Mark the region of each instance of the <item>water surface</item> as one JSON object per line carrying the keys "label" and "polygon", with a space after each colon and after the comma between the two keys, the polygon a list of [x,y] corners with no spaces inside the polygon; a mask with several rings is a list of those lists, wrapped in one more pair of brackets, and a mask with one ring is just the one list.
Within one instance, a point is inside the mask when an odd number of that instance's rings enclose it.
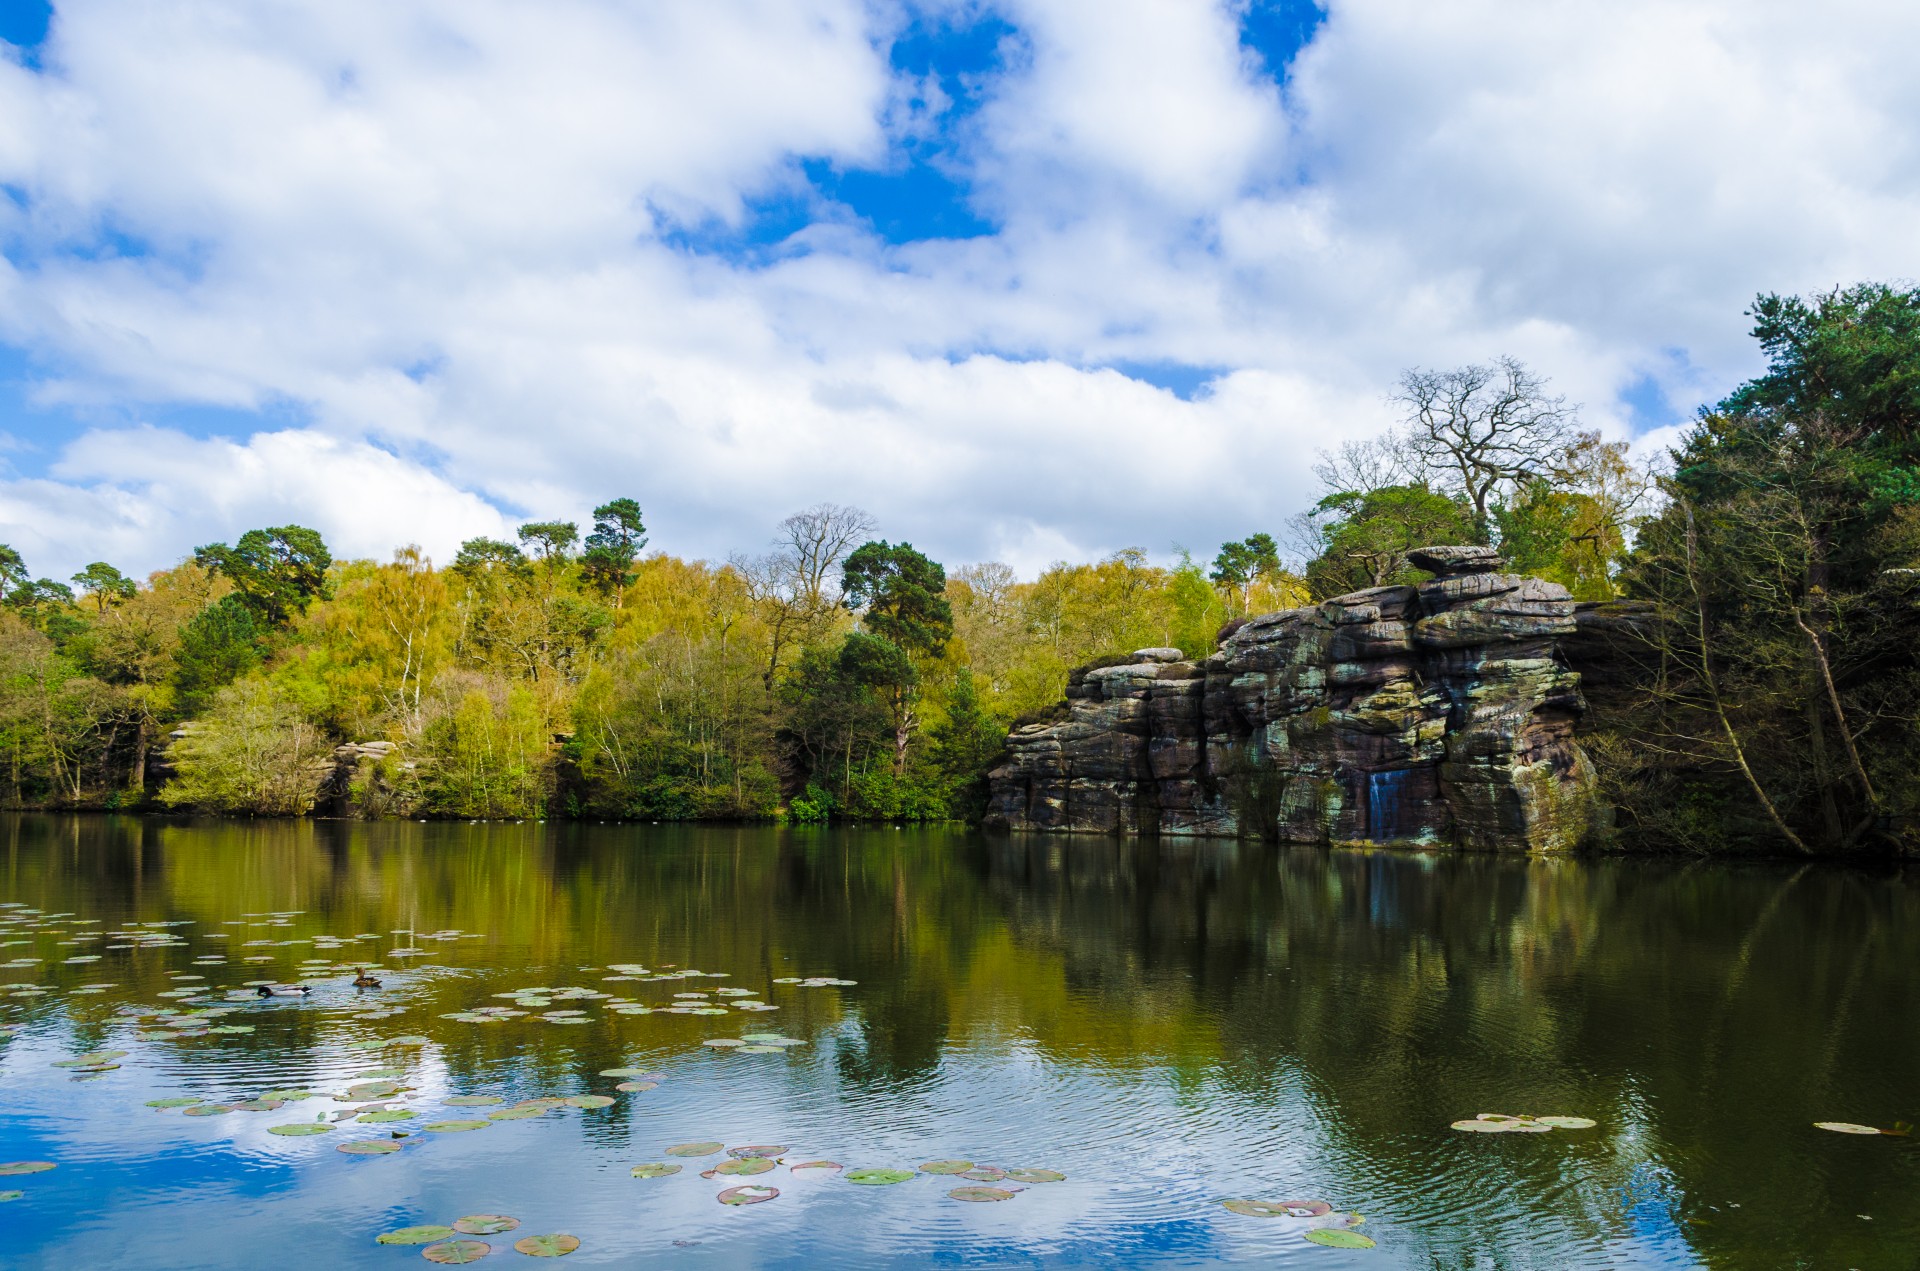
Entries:
{"label": "water surface", "polygon": [[[0,1023],[21,1026],[0,1048],[0,1161],[55,1161],[54,1171],[0,1181],[0,1262],[10,1267],[417,1266],[419,1249],[376,1246],[377,1233],[482,1212],[521,1218],[519,1232],[485,1238],[513,1266],[518,1235],[564,1231],[583,1241],[567,1265],[783,1267],[1225,1265],[1344,1268],[1891,1268],[1920,1266],[1920,1142],[1822,1133],[1812,1121],[1915,1121],[1920,892],[1911,876],[1812,867],[1630,860],[1538,862],[1184,842],[982,838],[959,833],[549,825],[229,823],[20,817],[1,819]],[[948,1176],[862,1188],[829,1171],[702,1179],[715,1156],[651,1181],[629,1171],[687,1140],[789,1147],[784,1158],[908,1169],[940,1158],[1063,1172],[995,1204],[952,1201]],[[356,1075],[397,1069],[413,1120],[280,1138],[267,1127],[332,1117]],[[1362,1216],[1373,1250],[1310,1245],[1299,1222],[1228,1213],[1227,1198],[1314,1199]],[[418,1125],[498,1111],[441,1104],[471,1093],[504,1098],[612,1094],[616,1103],[437,1134]],[[249,980],[293,981],[313,957],[381,967],[382,989],[355,991],[348,972],[309,977],[310,997],[227,1002]],[[1448,1127],[1481,1112],[1592,1116],[1593,1130],[1482,1137]],[[229,1103],[290,1085],[321,1092],[278,1109],[191,1118],[145,1101],[188,1096]],[[443,1018],[536,986],[593,991],[486,1025]],[[665,1013],[678,991],[778,1008],[713,1016]],[[754,1031],[803,1043],[758,1055],[702,1045]],[[778,1186],[774,1201],[729,1209],[714,1197],[739,1182]],[[98,1075],[52,1065],[103,1047],[129,1053]],[[408,1133],[393,1155],[351,1157],[339,1142]],[[151,1011],[228,1008],[193,1027],[157,1027]],[[656,1090],[615,1092],[612,1066],[660,1073]],[[844,987],[779,984],[799,976],[854,980]]]}

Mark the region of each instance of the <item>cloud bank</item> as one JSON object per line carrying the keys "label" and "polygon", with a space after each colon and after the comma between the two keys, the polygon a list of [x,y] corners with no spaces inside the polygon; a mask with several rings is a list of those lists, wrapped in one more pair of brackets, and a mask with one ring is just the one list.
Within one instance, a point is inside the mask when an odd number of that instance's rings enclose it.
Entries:
{"label": "cloud bank", "polygon": [[14,367],[0,422],[16,439],[0,489],[0,536],[56,577],[100,557],[142,571],[256,524],[302,521],[356,556],[413,540],[444,560],[461,539],[631,493],[646,508],[655,546],[694,556],[756,546],[786,512],[825,499],[869,507],[885,529],[953,563],[997,556],[1025,569],[1131,546],[1201,550],[1279,522],[1312,499],[1313,452],[1391,423],[1385,393],[1402,367],[1520,355],[1616,436],[1662,429],[1757,368],[1741,311],[1756,292],[1920,275],[1920,84],[1902,63],[1920,38],[1920,9],[1882,0],[1628,0],[1602,7],[1501,0],[1334,0],[1323,15],[1299,5],[1305,44],[1275,43],[1275,0],[709,0],[699,5],[454,0],[149,3],[70,0],[0,62],[0,336]]}

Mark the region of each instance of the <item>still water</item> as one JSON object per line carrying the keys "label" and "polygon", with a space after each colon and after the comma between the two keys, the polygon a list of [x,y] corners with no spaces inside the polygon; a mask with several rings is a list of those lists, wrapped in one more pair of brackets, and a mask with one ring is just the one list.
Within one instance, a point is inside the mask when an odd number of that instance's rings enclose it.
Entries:
{"label": "still water", "polygon": [[[516,1231],[469,1236],[511,1266],[527,1235],[577,1237],[568,1265],[705,1267],[1264,1266],[1315,1268],[1914,1268],[1920,1265],[1920,1140],[1821,1132],[1815,1120],[1891,1127],[1920,1113],[1920,879],[1834,868],[1628,860],[1536,862],[1180,842],[984,838],[960,833],[548,825],[229,823],[18,817],[0,825],[0,1064],[0,1162],[49,1161],[55,1169],[1,1178],[0,1263],[8,1267],[409,1267],[427,1246],[380,1246],[380,1233],[480,1214],[519,1219]],[[1228,1199],[1321,1201],[1376,1244],[1352,1250],[1309,1243],[1319,1205],[1274,1218],[1230,1212]],[[1449,1126],[1482,1113],[1592,1117],[1594,1128],[1474,1135]],[[668,1155],[686,1143],[752,1147],[777,1165],[705,1179],[729,1154]],[[206,1115],[149,1100],[227,1107],[274,1090],[312,1096]],[[242,995],[261,980],[312,985],[305,997]],[[991,1168],[974,1181],[916,1168],[945,1160]],[[777,1188],[763,1204],[715,1203],[737,1185]],[[901,1170],[904,1182],[856,1185],[861,1168]],[[953,1200],[955,1186],[990,1186],[1007,1199]],[[354,989],[353,966],[373,967],[381,988]],[[395,1144],[379,1156],[340,1151],[349,1142]],[[512,1105],[584,1095],[587,1107]]]}

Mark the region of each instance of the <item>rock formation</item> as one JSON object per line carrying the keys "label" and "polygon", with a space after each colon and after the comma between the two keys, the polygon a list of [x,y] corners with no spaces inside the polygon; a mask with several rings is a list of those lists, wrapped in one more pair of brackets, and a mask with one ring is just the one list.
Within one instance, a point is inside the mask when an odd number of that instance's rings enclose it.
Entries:
{"label": "rock formation", "polygon": [[1573,738],[1583,707],[1576,674],[1557,657],[1557,642],[1575,631],[1573,601],[1560,585],[1500,572],[1500,557],[1483,547],[1433,547],[1410,554],[1411,563],[1435,576],[1419,585],[1373,588],[1304,608],[1256,617],[1229,631],[1214,655],[1195,663],[1175,649],[1142,649],[1122,664],[1083,668],[1070,675],[1066,701],[1050,721],[1017,727],[1007,740],[1008,760],[990,774],[989,828],[1032,831],[1243,835],[1306,843],[1367,842],[1540,852],[1572,849],[1585,837],[1591,818],[1594,772]]}

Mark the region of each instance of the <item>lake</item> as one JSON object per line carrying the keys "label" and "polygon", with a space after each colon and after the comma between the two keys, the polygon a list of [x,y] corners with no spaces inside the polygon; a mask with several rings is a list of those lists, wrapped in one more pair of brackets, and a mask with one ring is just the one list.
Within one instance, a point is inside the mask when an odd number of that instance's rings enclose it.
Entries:
{"label": "lake", "polygon": [[[0,822],[0,1161],[54,1165],[1,1178],[0,1262],[9,1267],[415,1267],[426,1249],[518,1266],[526,1237],[576,1237],[567,1265],[714,1267],[1274,1266],[1312,1268],[1913,1268],[1920,1263],[1920,1142],[1813,1128],[1819,1120],[1891,1128],[1920,1114],[1920,890],[1914,874],[1775,864],[1624,859],[1535,861],[1200,842],[992,838],[947,831],[500,824],[231,823],[18,815]],[[381,1234],[491,1214],[518,1227],[387,1247]],[[1592,1128],[1452,1129],[1483,1114],[1591,1118]],[[259,981],[311,985],[306,996],[257,996]],[[376,968],[381,988],[353,988],[354,967]]]}

